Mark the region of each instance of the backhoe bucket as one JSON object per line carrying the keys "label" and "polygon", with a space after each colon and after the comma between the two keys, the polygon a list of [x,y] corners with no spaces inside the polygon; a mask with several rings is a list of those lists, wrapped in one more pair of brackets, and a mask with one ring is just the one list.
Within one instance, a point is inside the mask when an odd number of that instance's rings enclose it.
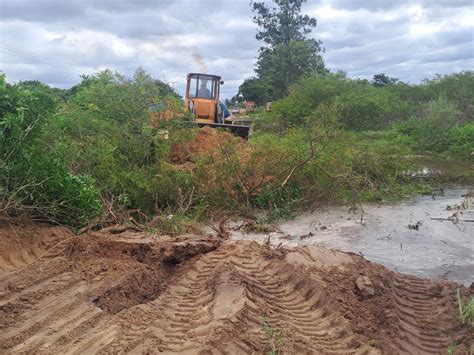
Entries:
{"label": "backhoe bucket", "polygon": [[200,127],[209,126],[215,128],[222,128],[229,131],[234,135],[241,137],[247,140],[249,135],[250,130],[250,126],[237,125],[229,124],[213,123],[209,123],[197,122],[196,124]]}

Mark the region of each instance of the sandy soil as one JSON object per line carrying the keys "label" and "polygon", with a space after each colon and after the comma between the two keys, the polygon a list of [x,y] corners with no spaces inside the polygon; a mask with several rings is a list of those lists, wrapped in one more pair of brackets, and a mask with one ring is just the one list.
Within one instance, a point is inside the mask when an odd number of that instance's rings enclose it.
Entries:
{"label": "sandy soil", "polygon": [[[288,248],[276,250],[252,241],[234,241],[191,235],[172,238],[129,232],[113,235],[97,232],[77,237],[62,228],[1,221],[0,228],[0,353],[163,353],[215,354],[220,353],[261,353],[273,350],[285,353],[348,354],[444,354],[449,345],[457,342],[456,353],[464,354],[472,348],[469,331],[458,322],[455,297],[456,283],[436,283],[392,272],[357,255],[313,247]],[[470,290],[462,288],[464,296],[468,298]]]}

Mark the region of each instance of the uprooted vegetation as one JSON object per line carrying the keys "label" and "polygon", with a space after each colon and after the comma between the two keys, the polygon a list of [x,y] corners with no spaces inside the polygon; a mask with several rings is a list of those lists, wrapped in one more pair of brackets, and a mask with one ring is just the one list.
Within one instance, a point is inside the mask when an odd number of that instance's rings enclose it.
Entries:
{"label": "uprooted vegetation", "polygon": [[[275,103],[273,112],[258,117],[254,135],[246,142],[223,131],[189,128],[179,100],[169,87],[139,69],[132,80],[107,71],[83,79],[82,83],[68,91],[60,91],[39,83],[6,84],[3,76],[1,86],[2,96],[0,188],[1,210],[11,215],[26,214],[34,218],[79,227],[96,220],[98,225],[146,222],[149,228],[173,235],[191,231],[194,221],[215,221],[235,215],[254,218],[254,209],[266,210],[266,218],[288,217],[295,208],[329,202],[357,204],[365,200],[383,200],[425,187],[412,180],[413,165],[406,156],[429,149],[468,159],[473,144],[471,103],[463,91],[456,96],[444,87],[453,81],[471,84],[473,74],[468,72],[435,79],[418,86],[403,84],[381,87],[331,74],[307,78],[293,87],[289,96]],[[180,119],[157,121],[150,107],[164,99]]]}

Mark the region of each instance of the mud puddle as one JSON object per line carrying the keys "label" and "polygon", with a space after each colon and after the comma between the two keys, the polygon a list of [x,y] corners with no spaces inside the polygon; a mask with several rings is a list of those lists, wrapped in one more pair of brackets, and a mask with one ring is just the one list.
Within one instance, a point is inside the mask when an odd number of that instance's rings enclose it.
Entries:
{"label": "mud puddle", "polygon": [[411,158],[412,162],[418,165],[419,169],[415,171],[411,172],[414,176],[424,179],[436,178],[441,179],[449,179],[449,181],[472,182],[474,175],[474,166],[472,163],[465,161],[447,160],[425,156],[416,156]]}
{"label": "mud puddle", "polygon": [[[365,205],[362,223],[359,215],[348,212],[346,207],[331,207],[300,215],[296,218],[278,225],[278,231],[267,234],[232,232],[231,239],[237,240],[255,240],[265,243],[270,235],[270,243],[274,245],[317,245],[361,254],[368,260],[382,264],[395,271],[431,279],[446,278],[469,286],[474,280],[474,198],[466,198],[466,194],[472,193],[473,189],[461,188],[450,188],[439,191],[434,195],[419,196],[403,202],[391,205]],[[458,219],[448,220],[461,207],[457,215]]]}

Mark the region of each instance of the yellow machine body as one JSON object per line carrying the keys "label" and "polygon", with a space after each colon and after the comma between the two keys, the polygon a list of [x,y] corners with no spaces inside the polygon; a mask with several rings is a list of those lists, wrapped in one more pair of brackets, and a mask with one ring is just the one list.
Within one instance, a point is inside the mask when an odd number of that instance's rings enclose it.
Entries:
{"label": "yellow machine body", "polygon": [[228,129],[234,134],[247,139],[249,134],[250,126],[245,126],[232,124],[232,119],[226,119],[224,110],[222,108],[219,100],[220,90],[220,86],[224,84],[220,76],[200,73],[189,73],[187,77],[185,100],[185,106],[194,115],[194,122],[201,126],[208,125],[212,127]]}

